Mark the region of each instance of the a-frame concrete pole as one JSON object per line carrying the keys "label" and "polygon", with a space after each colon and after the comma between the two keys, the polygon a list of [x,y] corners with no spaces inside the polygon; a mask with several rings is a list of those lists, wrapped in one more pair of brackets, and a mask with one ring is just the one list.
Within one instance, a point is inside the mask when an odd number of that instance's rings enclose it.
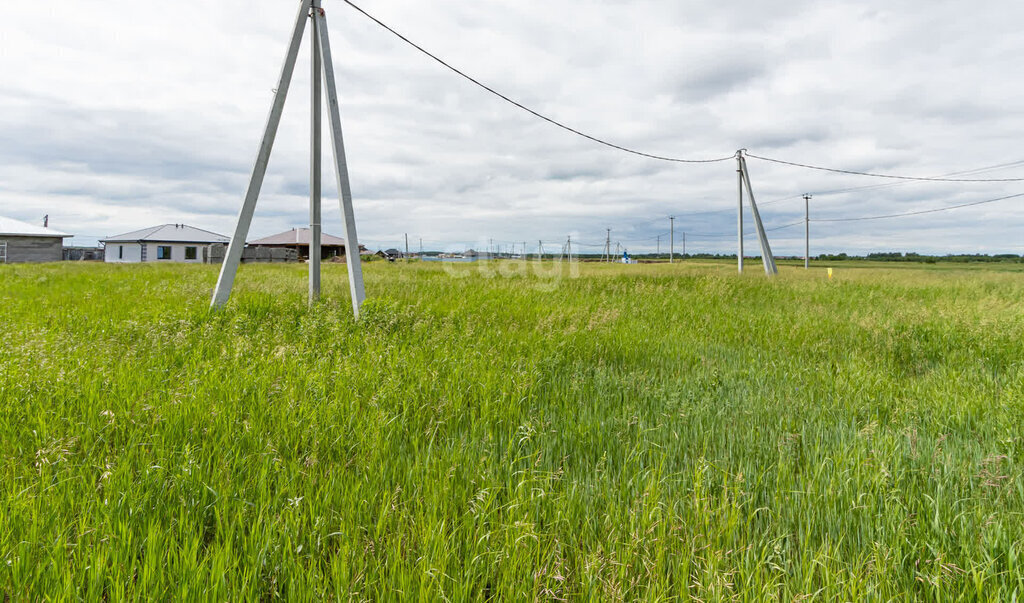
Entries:
{"label": "a-frame concrete pole", "polygon": [[[309,303],[313,304],[320,298],[321,282],[322,180],[322,133],[321,120],[322,116],[321,103],[322,92],[321,73],[322,69],[320,51],[318,41],[318,24],[314,16],[311,25],[311,52],[312,58],[311,81],[311,162],[310,185],[310,233],[309,256]],[[315,13],[320,7],[321,0],[312,0],[312,9]]]}
{"label": "a-frame concrete pole", "polygon": [[777,268],[763,224],[759,215],[752,189],[745,159],[741,154],[739,157],[742,173],[742,178],[748,195],[762,254],[762,259],[766,275],[771,276],[778,273]]}
{"label": "a-frame concrete pole", "polygon": [[324,86],[326,90],[329,123],[334,154],[338,192],[345,235],[345,248],[351,298],[354,315],[358,320],[361,305],[365,297],[361,261],[352,200],[351,190],[344,146],[338,97],[326,18],[322,9],[317,9],[314,13],[314,18],[317,22],[317,31],[322,61]]}
{"label": "a-frame concrete pole", "polygon": [[230,296],[261,187],[263,182],[294,70],[297,57],[311,5],[311,0],[301,0],[298,14],[271,109],[243,203],[220,273],[211,302],[211,307],[219,307],[224,305]]}

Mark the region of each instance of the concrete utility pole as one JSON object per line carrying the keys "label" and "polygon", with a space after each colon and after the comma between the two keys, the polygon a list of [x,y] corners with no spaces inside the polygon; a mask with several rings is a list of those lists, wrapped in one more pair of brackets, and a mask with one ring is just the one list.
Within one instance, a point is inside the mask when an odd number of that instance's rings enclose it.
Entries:
{"label": "concrete utility pole", "polygon": [[421,236],[419,239],[419,251],[420,259],[422,259],[423,255],[423,244]]}
{"label": "concrete utility pole", "polygon": [[738,197],[737,230],[737,242],[738,246],[737,251],[737,261],[738,271],[741,275],[743,271],[743,247],[744,243],[743,238],[743,190],[744,178],[741,161],[740,163],[741,152],[737,150]]}
{"label": "concrete utility pole", "polygon": [[[310,225],[308,302],[312,304],[318,300],[321,292],[322,192],[322,131],[321,118],[322,114],[321,101],[322,94],[321,81],[322,63],[319,46],[317,42],[318,32],[318,22],[313,18],[311,30],[312,42],[311,80],[312,84],[311,99],[311,148],[310,191]],[[312,4],[312,10],[318,10],[321,0],[315,0]]]}
{"label": "concrete utility pole", "polygon": [[538,261],[542,261],[543,259],[543,242],[540,240],[538,240]]}
{"label": "concrete utility pole", "polygon": [[571,236],[570,234],[567,238],[567,253],[568,261],[570,264],[572,260],[571,247]]}
{"label": "concrete utility pole", "polygon": [[657,235],[657,255],[660,255],[660,236],[662,235]]}
{"label": "concrete utility pole", "polygon": [[606,228],[606,244],[605,246],[602,260],[606,262],[611,262],[610,253],[610,228]]}
{"label": "concrete utility pole", "polygon": [[405,261],[408,262],[409,256],[408,235],[409,234],[405,233]]}
{"label": "concrete utility pole", "polygon": [[686,253],[686,234],[684,231],[682,234],[682,242],[683,246],[682,253],[683,258],[685,259]]}
{"label": "concrete utility pole", "polygon": [[670,245],[669,262],[672,263],[674,254],[674,216],[670,216]]}
{"label": "concrete utility pole", "polygon": [[[321,63],[321,77],[314,77],[314,82],[322,82],[327,101],[328,120],[334,157],[336,180],[346,244],[346,259],[353,312],[357,320],[365,294],[349,177],[343,139],[335,75],[325,14],[321,8],[319,0],[300,0],[298,12],[272,104],[240,211],[221,269],[211,301],[211,308],[222,307],[229,299],[267,168],[295,67],[307,20],[312,18],[314,43]],[[315,193],[311,193],[311,204],[314,200]],[[316,144],[311,140],[311,151]]]}
{"label": "concrete utility pole", "polygon": [[813,196],[809,194],[804,194],[803,197],[805,201],[805,270],[809,268],[809,201]]}
{"label": "concrete utility pole", "polygon": [[[737,158],[741,174],[741,182],[744,186],[748,197],[762,254],[762,260],[765,272],[767,276],[772,276],[778,273],[777,268],[763,224],[761,220],[752,189],[748,170],[743,153],[742,151],[737,151]],[[739,236],[742,244],[742,230],[740,230]]]}

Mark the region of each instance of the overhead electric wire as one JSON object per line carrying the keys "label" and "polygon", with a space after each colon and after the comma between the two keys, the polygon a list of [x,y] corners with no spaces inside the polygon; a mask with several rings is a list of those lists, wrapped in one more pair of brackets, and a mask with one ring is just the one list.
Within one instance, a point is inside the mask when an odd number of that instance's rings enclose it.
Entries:
{"label": "overhead electric wire", "polygon": [[1017,198],[1024,197],[1024,192],[1012,195],[979,201],[923,210],[883,215],[842,218],[820,219],[812,219],[811,222],[846,222],[883,219],[941,212],[966,207],[992,203]]}
{"label": "overhead electric wire", "polygon": [[[815,192],[810,193],[815,196],[822,196],[866,190],[893,187],[911,183],[914,181],[870,185]],[[943,175],[947,176],[976,173],[1016,167],[1024,164],[1024,159],[1012,162],[982,167],[969,170],[954,172]],[[676,216],[685,216],[706,215],[724,213],[732,213],[736,211],[736,206],[719,209],[691,211],[681,211],[671,212]],[[758,206],[762,207],[792,200],[799,200],[803,198],[803,194],[796,194],[790,196],[758,202]],[[658,219],[632,223],[633,226],[644,225],[662,221],[668,217]],[[991,182],[1001,182],[1005,180],[991,180]]]}
{"label": "overhead electric wire", "polygon": [[649,241],[654,241],[661,237],[669,237],[670,233],[667,232],[662,234],[648,237],[638,238],[621,238],[617,239],[617,242],[624,243],[645,243]]}
{"label": "overhead electric wire", "polygon": [[[876,184],[821,191],[808,191],[815,196],[825,196],[867,190],[874,190],[913,184],[913,180],[880,184]],[[1016,160],[1016,161],[971,169],[943,174],[937,177],[943,178],[950,176],[954,176],[987,172],[1016,167],[1024,165],[1024,160]],[[798,199],[802,195],[796,195]]]}
{"label": "overhead electric wire", "polygon": [[[913,180],[908,181],[869,185],[823,191],[811,191],[812,195],[818,197],[866,190],[870,190],[900,186],[913,183]],[[1024,160],[1017,161],[987,166],[967,170],[948,173],[936,178],[943,178],[949,176],[979,173],[1017,167],[1024,165]],[[701,215],[721,213],[731,213],[736,211],[735,207],[716,210],[705,210],[690,212],[674,212],[674,215]],[[757,203],[761,207],[792,200],[798,200],[803,198],[803,193]],[[1015,181],[1015,179],[1007,179],[1003,180],[983,180],[977,182],[1006,182]],[[973,180],[964,180],[964,182],[976,182]]]}
{"label": "overhead electric wire", "polygon": [[[813,196],[824,196],[866,190],[894,187],[913,183],[913,181],[908,181],[869,185],[823,191],[810,191]],[[986,172],[1016,167],[1024,165],[1024,160],[1016,160],[1016,161],[943,174],[937,178]],[[735,207],[713,210],[703,210],[687,212],[674,212],[675,216],[688,215],[701,215],[723,213],[731,213],[736,211]],[[786,201],[803,199],[803,193],[766,201],[758,202],[759,207],[762,207]],[[985,180],[980,182],[996,182],[1013,181],[1013,179],[1005,180]],[[661,221],[661,218],[650,222]]]}
{"label": "overhead electric wire", "polygon": [[[704,234],[687,232],[687,236],[691,238],[697,238],[701,239],[706,238],[722,238],[735,237],[737,233],[712,233]],[[790,223],[765,229],[765,232],[775,231],[785,229],[804,224],[804,220],[800,220],[795,222]],[[749,232],[745,232],[743,236],[746,237],[754,236],[757,231],[751,231]]]}
{"label": "overhead electric wire", "polygon": [[766,232],[780,230],[793,227],[804,223],[804,220],[801,220],[784,225],[765,229]]}
{"label": "overhead electric wire", "polygon": [[759,156],[746,152],[747,157],[764,161],[808,169],[844,174],[890,179],[916,181],[949,182],[1022,182],[1024,178],[988,179],[975,179],[932,177],[920,177],[873,173],[819,166]]}
{"label": "overhead electric wire", "polygon": [[680,163],[715,163],[734,159],[735,155],[720,158],[708,159],[688,159],[665,156],[648,153],[622,146],[583,132],[532,109],[485,84],[455,67],[406,37],[349,0],[343,0],[351,7],[412,47],[456,74],[497,97],[547,122],[571,133],[608,147],[643,157],[664,161]]}

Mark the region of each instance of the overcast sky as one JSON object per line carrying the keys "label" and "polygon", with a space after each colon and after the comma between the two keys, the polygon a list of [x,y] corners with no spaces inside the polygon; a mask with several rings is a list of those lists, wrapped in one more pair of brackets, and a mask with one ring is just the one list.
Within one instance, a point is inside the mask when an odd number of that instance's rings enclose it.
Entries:
{"label": "overcast sky", "polygon": [[[741,147],[763,156],[849,169],[926,176],[1018,162],[976,177],[1024,178],[1023,4],[1008,1],[692,2],[677,0],[588,1],[490,0],[362,0],[361,7],[463,70],[528,106],[595,136],[650,153],[689,158],[728,157]],[[122,0],[53,0],[0,3],[0,215],[38,223],[49,213],[51,227],[75,234],[77,244],[161,223],[184,223],[230,235],[256,152],[298,5],[296,0],[129,2]],[[606,228],[630,251],[652,251],[676,214],[677,252],[686,231],[687,251],[735,252],[736,173],[734,161],[702,165],[668,163],[629,155],[574,136],[496,99],[428,59],[338,0],[324,0],[331,33],[360,242],[373,248],[397,246],[408,232],[411,246],[438,250],[526,240],[603,242]],[[1024,192],[1024,182],[957,184],[891,182],[798,169],[749,159],[752,182],[766,228],[784,226],[803,219],[803,192],[812,192],[811,218],[843,218],[928,209]],[[1024,200],[1018,199],[919,216],[864,222],[812,223],[812,253],[883,251],[1024,253]],[[308,224],[309,46],[306,40],[249,239]],[[802,225],[769,232],[776,255],[803,254]],[[325,232],[343,235],[329,160],[325,162]],[[828,194],[836,190],[881,184],[886,186]]]}

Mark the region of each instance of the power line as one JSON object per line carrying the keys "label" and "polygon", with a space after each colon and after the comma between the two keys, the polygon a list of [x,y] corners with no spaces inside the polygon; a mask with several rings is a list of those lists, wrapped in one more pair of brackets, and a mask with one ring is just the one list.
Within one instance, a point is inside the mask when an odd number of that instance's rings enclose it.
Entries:
{"label": "power line", "polygon": [[670,232],[666,231],[657,235],[649,237],[642,238],[624,239],[618,239],[622,242],[633,243],[641,243],[649,241],[653,241],[661,237],[670,235]]}
{"label": "power line", "polygon": [[[814,192],[814,196],[826,196],[859,191],[894,187],[912,183],[913,179],[909,181],[870,185]],[[939,181],[951,181],[942,179],[948,176],[971,174],[1000,170],[1024,165],[1024,160],[1017,161],[987,166],[944,174],[935,178]],[[736,208],[725,208],[718,210],[704,210],[692,212],[677,212],[677,215],[696,215],[726,213],[734,212]],[[787,201],[803,199],[802,193],[758,203],[761,207]],[[956,180],[964,182],[1008,182],[1022,179],[1002,179],[1000,180]],[[649,221],[652,223],[660,220]],[[751,157],[755,156],[747,154]]]}
{"label": "power line", "polygon": [[[875,190],[883,188],[889,188],[909,184],[913,181],[905,181],[880,184],[876,184],[814,192],[813,194],[817,196],[822,196],[867,190]],[[1021,166],[1024,162],[1024,160],[1018,160],[1012,162],[999,164],[943,174],[937,177],[938,178],[987,172]]]}
{"label": "power line", "polygon": [[966,207],[992,203],[1015,198],[1024,197],[1024,193],[1020,193],[1012,195],[991,199],[931,209],[885,215],[843,218],[821,219],[810,220],[814,222],[847,222],[882,219],[925,214],[941,212]]}
{"label": "power line", "polygon": [[628,148],[585,133],[547,116],[518,102],[474,78],[445,61],[390,27],[349,0],[343,0],[351,7],[412,47],[456,74],[488,92],[526,112],[564,130],[602,145],[632,154],[657,160],[680,163],[715,163],[734,159],[734,154],[727,157],[711,159],[684,159],[652,154]]}
{"label": "power line", "polygon": [[[894,187],[914,183],[909,181],[870,185],[814,192],[814,196],[826,196],[859,191]],[[949,173],[936,177],[940,179],[952,176],[987,172],[1016,167],[1024,165],[1024,159],[1016,161]],[[705,215],[725,213],[731,213],[736,211],[734,207],[713,210],[703,210],[687,212],[676,212],[676,215]],[[802,199],[803,193],[757,203],[761,207],[792,200]],[[1003,180],[983,180],[979,182],[997,182],[1012,181],[1016,179],[1007,179]],[[642,223],[644,224],[660,222],[661,218]],[[974,182],[974,180],[962,180],[966,182]]]}
{"label": "power line", "polygon": [[919,177],[863,172],[818,166],[765,157],[752,154],[747,151],[746,156],[752,158],[774,163],[815,170],[852,175],[891,179],[915,181],[952,182],[1017,182],[1024,181],[1024,178],[986,179],[947,178],[941,177]]}
{"label": "power line", "polygon": [[[734,232],[730,233],[710,233],[706,234],[694,233],[689,234],[690,238],[698,238],[702,239],[709,238],[722,238],[735,237],[737,233]],[[781,230],[804,224],[804,220],[764,229],[767,232]],[[744,232],[744,237],[748,237],[756,235],[756,231]]]}

